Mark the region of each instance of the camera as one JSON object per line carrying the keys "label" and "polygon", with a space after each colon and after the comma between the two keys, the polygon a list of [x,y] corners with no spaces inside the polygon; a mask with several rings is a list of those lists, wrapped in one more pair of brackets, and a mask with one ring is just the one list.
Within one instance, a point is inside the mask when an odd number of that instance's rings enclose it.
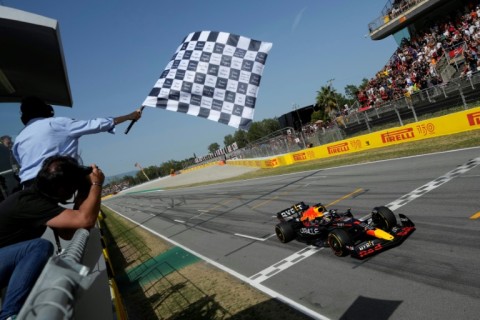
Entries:
{"label": "camera", "polygon": [[86,176],[92,173],[93,170],[92,167],[86,166],[80,166],[80,175],[82,176]]}

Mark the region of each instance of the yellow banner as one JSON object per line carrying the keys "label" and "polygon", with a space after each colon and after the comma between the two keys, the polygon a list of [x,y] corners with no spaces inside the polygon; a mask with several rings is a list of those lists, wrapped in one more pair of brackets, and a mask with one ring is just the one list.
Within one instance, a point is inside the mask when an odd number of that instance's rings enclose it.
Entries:
{"label": "yellow banner", "polygon": [[439,117],[421,121],[399,127],[392,128],[349,139],[344,140],[279,156],[260,160],[229,160],[226,164],[235,165],[251,166],[263,168],[270,168],[317,159],[362,151],[415,141],[480,129],[480,107],[475,108]]}

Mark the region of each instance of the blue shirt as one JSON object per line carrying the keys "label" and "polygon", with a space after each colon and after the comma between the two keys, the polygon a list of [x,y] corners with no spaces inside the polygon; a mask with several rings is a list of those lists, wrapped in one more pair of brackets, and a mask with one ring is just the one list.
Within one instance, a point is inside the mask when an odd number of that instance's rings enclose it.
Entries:
{"label": "blue shirt", "polygon": [[91,120],[78,120],[62,117],[53,117],[49,118],[36,118],[29,121],[26,126],[20,133],[15,140],[13,148],[13,153],[20,166],[19,176],[22,182],[35,178],[41,167],[44,160],[50,156],[61,155],[72,156],[80,161],[78,153],[78,139],[84,135],[102,132],[107,132],[114,133],[114,122],[113,118],[99,118]]}

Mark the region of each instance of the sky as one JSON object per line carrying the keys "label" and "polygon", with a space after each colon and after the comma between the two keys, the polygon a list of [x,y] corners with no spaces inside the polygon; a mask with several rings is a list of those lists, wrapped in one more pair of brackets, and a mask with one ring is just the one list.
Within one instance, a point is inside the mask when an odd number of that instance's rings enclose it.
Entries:
{"label": "sky", "polygon": [[[79,119],[124,115],[140,107],[184,37],[192,32],[206,30],[229,32],[273,44],[265,65],[255,107],[254,122],[278,117],[293,110],[294,104],[300,107],[313,104],[319,89],[333,79],[332,86],[342,94],[346,85],[360,85],[362,78],[371,78],[384,66],[395,50],[396,44],[392,37],[379,41],[373,41],[368,36],[368,24],[379,16],[387,0],[360,1],[356,0],[329,1],[325,0],[247,0],[239,1],[217,0],[189,0],[177,1],[139,0],[135,1],[111,0],[94,1],[22,0],[0,0],[1,5],[45,16],[58,21],[73,101],[73,108],[54,106],[56,115]],[[225,135],[234,134],[237,129],[220,123],[184,114],[146,107],[141,118],[126,136],[124,132],[128,122],[117,126],[116,134],[103,133],[82,137],[80,141],[80,153],[85,164],[97,163],[109,177],[132,171],[136,162],[145,167],[173,160],[180,161],[195,155],[200,156],[208,154],[208,146],[216,141],[222,148]],[[19,117],[18,103],[0,108],[1,128],[15,138],[22,127]]]}

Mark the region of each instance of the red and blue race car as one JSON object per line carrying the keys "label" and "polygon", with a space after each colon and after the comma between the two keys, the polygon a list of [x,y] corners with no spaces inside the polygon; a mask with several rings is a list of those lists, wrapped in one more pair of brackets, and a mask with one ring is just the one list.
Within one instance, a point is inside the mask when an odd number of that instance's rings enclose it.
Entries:
{"label": "red and blue race car", "polygon": [[277,213],[277,218],[281,221],[275,227],[275,232],[280,242],[287,243],[295,239],[318,246],[329,246],[336,256],[345,256],[349,254],[354,257],[363,258],[399,244],[416,229],[413,222],[403,214],[399,214],[400,222],[399,224],[395,215],[388,207],[382,206],[373,208],[370,216],[365,220],[355,219],[349,208],[346,212],[341,213],[336,210],[328,210],[320,203],[310,206],[300,202]]}

